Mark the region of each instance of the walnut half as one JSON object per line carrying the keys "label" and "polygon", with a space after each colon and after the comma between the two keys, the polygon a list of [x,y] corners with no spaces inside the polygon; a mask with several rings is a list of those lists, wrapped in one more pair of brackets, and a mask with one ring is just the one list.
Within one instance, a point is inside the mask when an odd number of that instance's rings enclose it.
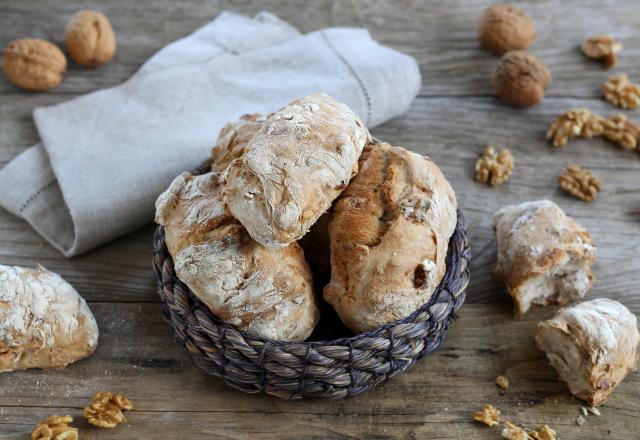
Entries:
{"label": "walnut half", "polygon": [[490,427],[498,425],[500,421],[499,417],[501,412],[489,404],[485,404],[482,410],[474,413],[473,416],[474,420],[485,424]]}
{"label": "walnut half", "polygon": [[587,57],[599,60],[608,68],[614,66],[617,61],[617,54],[623,49],[623,45],[615,40],[614,38],[608,35],[599,35],[586,39],[581,46],[583,52]]}
{"label": "walnut half", "polygon": [[594,201],[601,189],[600,179],[587,169],[574,165],[567,167],[566,172],[558,177],[559,184],[562,189],[575,197],[588,202]]}
{"label": "walnut half", "polygon": [[509,149],[504,149],[498,154],[492,146],[487,146],[484,151],[482,156],[477,161],[475,167],[475,180],[482,183],[488,183],[492,186],[497,186],[502,184],[509,180],[513,172],[514,164],[514,159]]}
{"label": "walnut half", "polygon": [[129,410],[133,409],[133,405],[131,401],[124,396],[119,394],[114,394],[110,392],[99,392],[93,396],[91,405],[84,408],[84,416],[90,424],[102,428],[113,428],[118,424],[127,421],[121,410]]}
{"label": "walnut half", "polygon": [[42,422],[37,423],[31,434],[31,440],[78,440],[78,429],[68,426],[74,419],[70,416],[59,416],[55,415],[49,417]]}
{"label": "walnut half", "polygon": [[609,77],[602,87],[602,91],[606,100],[616,106],[626,109],[637,109],[640,105],[640,85],[632,83],[626,74],[623,73]]}

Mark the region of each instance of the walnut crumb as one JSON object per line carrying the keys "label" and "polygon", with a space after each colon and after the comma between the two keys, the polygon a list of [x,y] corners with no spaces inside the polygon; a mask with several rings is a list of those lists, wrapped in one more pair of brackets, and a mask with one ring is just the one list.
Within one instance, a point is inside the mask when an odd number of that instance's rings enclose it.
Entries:
{"label": "walnut crumb", "polygon": [[601,413],[597,408],[593,407],[588,407],[587,410],[592,414],[596,416],[600,416],[601,414]]}
{"label": "walnut crumb", "polygon": [[502,184],[509,180],[513,172],[514,164],[513,157],[509,149],[504,149],[498,154],[492,146],[487,146],[484,151],[482,156],[477,161],[475,167],[475,180],[482,183],[488,183],[492,186],[497,186]]}
{"label": "walnut crumb", "polygon": [[133,405],[131,401],[122,395],[109,392],[99,392],[93,396],[91,405],[84,407],[84,416],[90,424],[102,428],[113,428],[118,424],[127,421],[122,412],[122,410],[129,410],[133,409]]}
{"label": "walnut crumb", "polygon": [[602,135],[605,130],[605,119],[599,116],[592,114],[587,108],[574,108],[560,115],[552,124],[547,132],[547,138],[550,139],[555,147],[560,147],[566,145],[569,139],[576,137],[589,138]]}
{"label": "walnut crumb", "polygon": [[474,420],[485,424],[490,427],[492,427],[499,424],[500,420],[499,419],[501,412],[495,408],[491,405],[485,404],[482,410],[474,413],[473,416]]}
{"label": "walnut crumb", "polygon": [[55,415],[49,417],[42,422],[37,423],[31,434],[31,440],[78,440],[78,429],[68,426],[74,419],[70,416],[59,416]]}
{"label": "walnut crumb", "polygon": [[594,201],[601,189],[600,179],[589,170],[576,165],[572,165],[567,168],[564,174],[560,175],[558,179],[559,184],[562,189],[575,197],[588,202]]}
{"label": "walnut crumb", "polygon": [[529,433],[532,438],[536,440],[557,440],[557,432],[546,425],[543,425],[538,431],[534,431]]}
{"label": "walnut crumb", "polygon": [[580,426],[584,425],[586,421],[586,420],[582,415],[578,415],[575,419],[576,424]]}
{"label": "walnut crumb", "polygon": [[599,60],[608,68],[614,66],[617,61],[617,54],[622,51],[623,45],[612,37],[608,35],[599,35],[586,39],[582,45],[582,51],[587,57]]}
{"label": "walnut crumb", "polygon": [[602,91],[606,100],[616,106],[626,109],[637,109],[640,105],[640,85],[632,83],[626,73],[619,74],[609,77],[602,87]]}
{"label": "walnut crumb", "polygon": [[531,440],[532,438],[526,431],[510,422],[506,420],[504,427],[502,431],[502,437],[509,440]]}
{"label": "walnut crumb", "polygon": [[496,377],[495,382],[497,386],[503,389],[508,389],[509,387],[509,383],[508,379],[504,376],[502,375],[500,375]]}
{"label": "walnut crumb", "polygon": [[625,149],[636,149],[640,141],[640,126],[635,123],[622,114],[617,114],[605,120],[604,136],[609,140],[617,144]]}

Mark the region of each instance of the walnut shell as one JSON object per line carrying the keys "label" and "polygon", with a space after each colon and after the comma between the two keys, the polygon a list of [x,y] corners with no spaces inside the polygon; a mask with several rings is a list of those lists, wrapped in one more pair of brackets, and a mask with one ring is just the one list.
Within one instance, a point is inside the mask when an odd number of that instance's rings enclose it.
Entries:
{"label": "walnut shell", "polygon": [[95,67],[105,63],[113,57],[116,51],[116,41],[113,29],[107,17],[103,14],[99,12],[91,10],[81,10],[74,14],[69,20],[66,25],[64,38],[65,44],[71,56],[76,63],[89,67]]}
{"label": "walnut shell", "polygon": [[478,23],[477,36],[482,47],[500,55],[512,50],[516,50],[525,49],[531,45],[536,37],[535,27],[533,22],[525,12],[516,6],[507,4],[498,4],[490,7],[485,10],[480,17]]}
{"label": "walnut shell", "polygon": [[9,42],[3,52],[3,67],[6,77],[15,85],[24,89],[36,91],[44,91],[58,86],[62,79],[67,65],[66,57],[59,48],[50,42],[40,39],[22,39]]}
{"label": "walnut shell", "polygon": [[544,91],[551,81],[551,75],[548,69],[543,62],[533,55],[523,51],[510,51],[503,55],[498,62],[494,70],[492,77],[492,83],[497,95],[505,101],[516,106],[528,106],[536,104],[542,100],[544,96]]}

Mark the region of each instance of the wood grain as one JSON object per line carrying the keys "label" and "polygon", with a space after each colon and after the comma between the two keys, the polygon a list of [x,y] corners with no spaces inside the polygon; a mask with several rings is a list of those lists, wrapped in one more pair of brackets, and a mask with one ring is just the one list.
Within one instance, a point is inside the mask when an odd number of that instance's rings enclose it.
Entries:
{"label": "wood grain", "polygon": [[[552,315],[553,309],[535,311],[515,322],[503,288],[491,279],[496,250],[490,226],[492,212],[506,204],[544,198],[552,199],[591,231],[598,245],[597,281],[588,298],[607,296],[621,301],[640,315],[640,257],[640,154],[621,150],[602,140],[576,141],[562,149],[553,149],[543,137],[552,119],[572,106],[584,106],[605,116],[618,112],[600,98],[599,88],[610,72],[579,54],[578,46],[584,37],[597,33],[612,33],[626,45],[615,72],[628,72],[633,79],[640,82],[640,19],[637,1],[536,1],[521,4],[535,21],[540,36],[531,50],[546,62],[555,78],[542,105],[528,109],[513,109],[494,99],[488,78],[497,58],[479,48],[475,39],[475,18],[490,2],[483,0],[459,2],[371,0],[335,1],[272,0],[256,2],[247,0],[100,2],[0,1],[0,45],[16,38],[41,37],[60,43],[66,18],[80,8],[93,7],[109,15],[119,40],[116,59],[95,71],[72,65],[60,87],[46,94],[23,93],[4,80],[0,81],[0,167],[39,139],[30,115],[36,106],[49,105],[123,82],[156,50],[198,28],[224,9],[250,14],[267,9],[306,32],[329,26],[364,26],[382,43],[416,57],[421,66],[423,89],[407,114],[372,131],[376,137],[433,157],[450,180],[468,220],[473,252],[468,300],[441,349],[411,370],[364,396],[338,401],[285,402],[258,395],[248,396],[234,391],[194,367],[184,349],[176,345],[161,317],[151,269],[152,225],[72,260],[65,259],[22,221],[0,210],[0,264],[41,265],[60,273],[88,299],[101,327],[100,345],[94,357],[61,370],[0,374],[0,440],[25,438],[35,421],[53,413],[69,413],[81,420],[81,409],[94,392],[106,389],[125,392],[136,403],[127,424],[111,431],[100,431],[81,422],[82,438],[141,439],[258,438],[484,439],[499,438],[499,431],[474,424],[469,415],[486,403],[496,404],[506,419],[533,427],[546,422],[567,439],[634,439],[640,427],[640,375],[629,376],[602,409],[603,417],[589,417],[587,424],[578,428],[573,421],[582,403],[571,396],[533,344],[532,335],[538,321]],[[486,144],[511,148],[517,165],[511,182],[494,189],[472,181],[474,162]],[[574,200],[557,190],[556,179],[566,165],[575,163],[591,168],[603,181],[603,191],[593,204]],[[500,390],[492,383],[496,375],[506,373],[512,383],[510,390]],[[639,121],[639,112],[626,112]]]}

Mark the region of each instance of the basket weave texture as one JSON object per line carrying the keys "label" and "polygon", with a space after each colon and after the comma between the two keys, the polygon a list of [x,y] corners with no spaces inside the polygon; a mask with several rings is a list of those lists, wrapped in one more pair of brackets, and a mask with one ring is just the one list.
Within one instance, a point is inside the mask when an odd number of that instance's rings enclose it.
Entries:
{"label": "basket weave texture", "polygon": [[[185,346],[197,366],[235,388],[248,393],[263,392],[286,399],[315,397],[328,398],[340,398],[361,394],[370,390],[383,381],[411,368],[417,360],[438,348],[456,312],[463,302],[469,278],[470,247],[466,235],[465,217],[458,211],[456,230],[450,240],[446,263],[446,274],[428,303],[404,319],[384,325],[373,331],[349,337],[323,341],[291,342],[279,341],[246,335],[217,318],[175,275],[173,260],[166,247],[163,226],[158,226],[154,235],[154,255],[153,264],[165,319],[172,329],[179,343]],[[195,173],[203,173],[210,168],[206,161]]]}

